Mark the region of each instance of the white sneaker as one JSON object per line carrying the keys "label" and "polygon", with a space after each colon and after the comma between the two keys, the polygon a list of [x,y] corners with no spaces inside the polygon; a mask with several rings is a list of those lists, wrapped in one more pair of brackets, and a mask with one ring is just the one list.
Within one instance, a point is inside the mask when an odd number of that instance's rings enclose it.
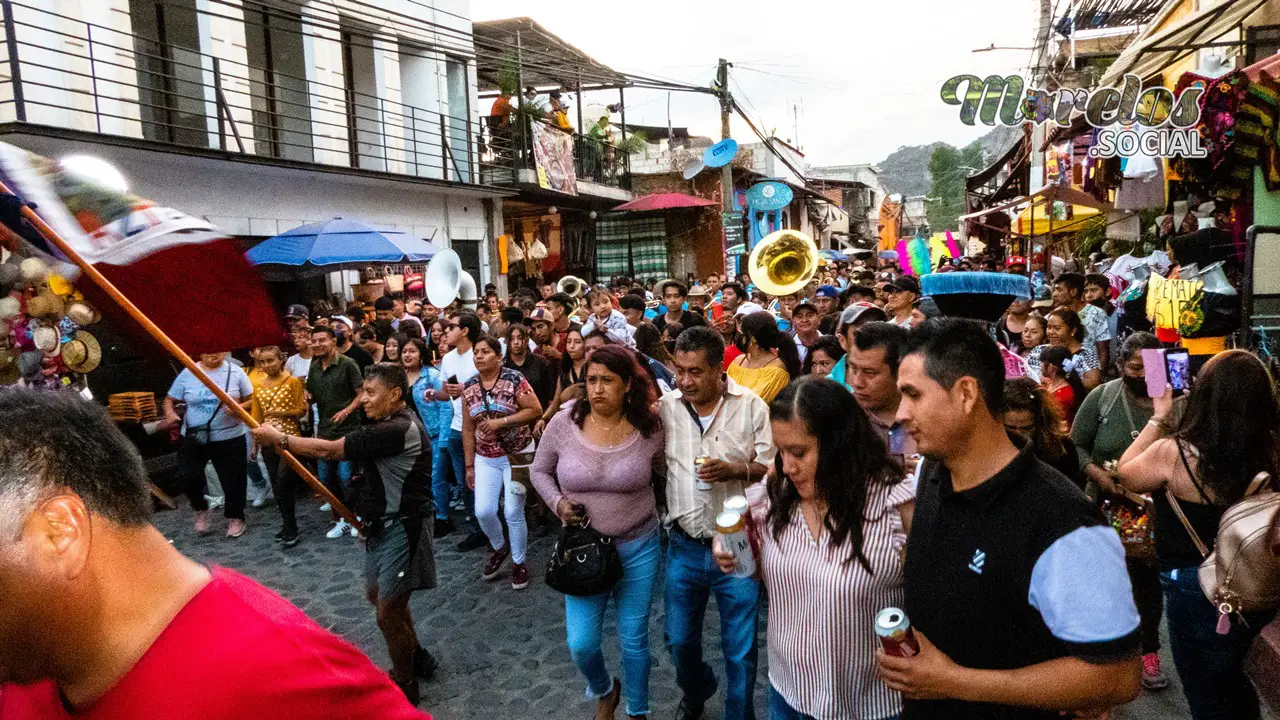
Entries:
{"label": "white sneaker", "polygon": [[331,530],[326,533],[326,537],[330,539],[336,539],[342,537],[345,532],[350,529],[354,529],[344,520],[339,520],[333,527]]}
{"label": "white sneaker", "polygon": [[320,512],[331,512],[332,508],[331,503],[327,502],[318,508]]}
{"label": "white sneaker", "polygon": [[210,508],[220,508],[225,506],[225,496],[207,496],[206,494],[205,498]]}
{"label": "white sneaker", "polygon": [[359,530],[354,526],[349,526],[349,533],[352,538],[358,538],[360,534]]}

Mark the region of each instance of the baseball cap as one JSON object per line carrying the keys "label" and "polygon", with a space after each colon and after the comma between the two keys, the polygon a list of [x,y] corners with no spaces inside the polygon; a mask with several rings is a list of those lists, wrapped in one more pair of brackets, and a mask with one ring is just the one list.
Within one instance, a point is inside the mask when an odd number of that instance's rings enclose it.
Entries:
{"label": "baseball cap", "polygon": [[841,332],[844,327],[857,321],[866,313],[870,313],[867,317],[868,320],[874,320],[883,321],[887,320],[887,316],[882,308],[872,303],[864,301],[860,301],[849,306],[842,311],[837,327],[837,333]]}
{"label": "baseball cap", "polygon": [[549,324],[552,324],[552,320],[548,311],[545,308],[539,307],[533,310],[528,317],[528,323],[531,325],[536,322],[541,322]]}
{"label": "baseball cap", "polygon": [[743,302],[736,310],[734,314],[737,317],[764,311],[764,308],[758,304],[753,302]]}
{"label": "baseball cap", "polygon": [[1021,265],[1025,267],[1027,264],[1025,257],[1015,255],[1009,258],[1006,262],[1006,267],[1017,265]]}
{"label": "baseball cap", "polygon": [[350,328],[355,328],[355,324],[351,319],[346,316],[340,315],[333,315],[330,319],[337,321],[342,322]]}
{"label": "baseball cap", "polygon": [[815,293],[815,297],[821,297],[835,299],[839,298],[840,294],[838,289],[831,285],[823,285],[818,287]]}
{"label": "baseball cap", "polygon": [[802,309],[808,309],[819,315],[821,314],[816,306],[810,298],[805,298],[798,303],[791,311],[793,315]]}
{"label": "baseball cap", "polygon": [[890,288],[885,289],[889,291],[900,291],[911,292],[919,296],[921,292],[919,281],[915,277],[906,275],[900,275],[893,280],[890,284]]}
{"label": "baseball cap", "polygon": [[293,304],[288,306],[284,318],[296,318],[305,319],[309,318],[309,310],[305,305],[299,304]]}

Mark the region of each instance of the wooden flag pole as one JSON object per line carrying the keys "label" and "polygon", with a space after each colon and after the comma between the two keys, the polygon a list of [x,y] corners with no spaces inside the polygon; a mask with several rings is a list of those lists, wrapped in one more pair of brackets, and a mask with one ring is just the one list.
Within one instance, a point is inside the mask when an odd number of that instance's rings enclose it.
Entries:
{"label": "wooden flag pole", "polygon": [[[86,261],[50,226],[34,211],[28,206],[24,205],[21,210],[23,215],[40,233],[44,238],[58,249],[137,322],[175,358],[199,380],[242,422],[252,428],[258,427],[259,423],[237,402],[200,369],[194,361],[152,321],[91,264]],[[358,529],[362,526],[353,513],[334,496],[292,453],[282,449],[277,449],[283,460],[314,490],[319,494],[349,523]],[[0,181],[0,193],[13,193],[4,183]]]}

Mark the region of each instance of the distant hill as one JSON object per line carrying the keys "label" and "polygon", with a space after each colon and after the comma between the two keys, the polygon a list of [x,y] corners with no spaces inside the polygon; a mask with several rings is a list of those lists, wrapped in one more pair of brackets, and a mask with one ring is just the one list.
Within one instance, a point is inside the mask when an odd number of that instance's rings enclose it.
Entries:
{"label": "distant hill", "polygon": [[[924,195],[929,192],[932,182],[928,169],[930,158],[935,149],[946,143],[936,142],[929,145],[903,146],[878,163],[881,170],[880,180],[890,193],[900,193],[905,197]],[[985,160],[991,162],[1012,143],[1021,132],[1021,128],[1011,127],[997,127],[978,140],[983,144]]]}

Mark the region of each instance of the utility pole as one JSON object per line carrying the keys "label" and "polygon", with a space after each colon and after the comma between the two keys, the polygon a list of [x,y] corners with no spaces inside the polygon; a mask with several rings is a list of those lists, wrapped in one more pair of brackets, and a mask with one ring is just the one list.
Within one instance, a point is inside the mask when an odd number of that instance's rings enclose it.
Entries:
{"label": "utility pole", "polygon": [[[730,117],[732,110],[733,102],[728,83],[729,79],[728,75],[730,64],[726,59],[719,58],[716,79],[716,87],[721,109],[721,140],[729,139],[731,134],[730,125]],[[730,213],[734,211],[734,188],[732,170],[732,162],[722,165],[721,174],[722,205],[724,213]],[[723,233],[722,238],[722,247],[725,251],[725,272],[728,272],[727,233]]]}

